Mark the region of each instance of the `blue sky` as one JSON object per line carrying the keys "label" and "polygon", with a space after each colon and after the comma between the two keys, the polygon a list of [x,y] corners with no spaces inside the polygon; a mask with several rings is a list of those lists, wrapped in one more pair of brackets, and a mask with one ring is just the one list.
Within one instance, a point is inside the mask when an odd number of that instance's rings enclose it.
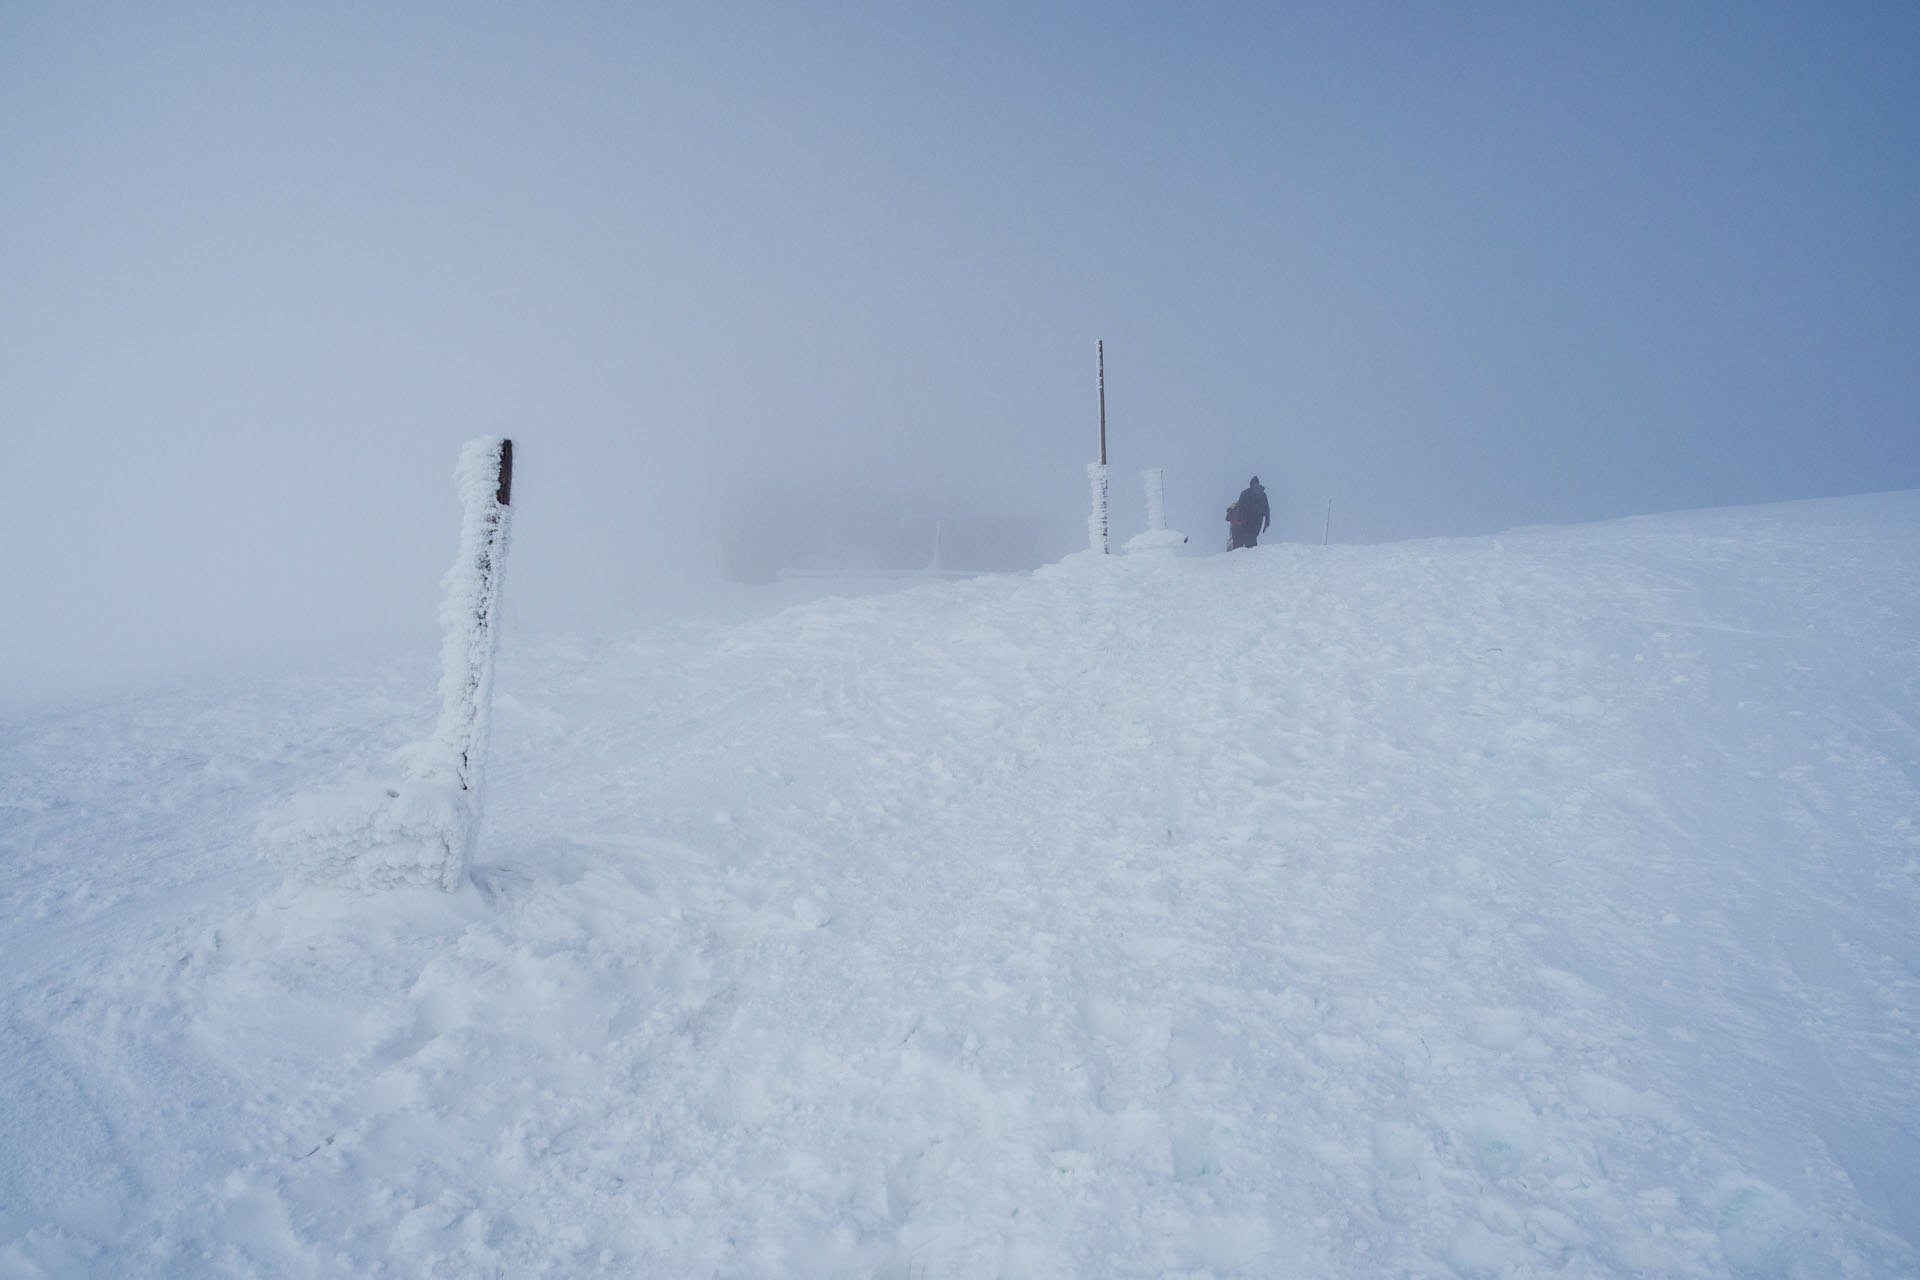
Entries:
{"label": "blue sky", "polygon": [[765,498],[860,511],[852,492],[1030,527],[1036,560],[1074,548],[1095,432],[1093,343],[1104,338],[1114,467],[1165,467],[1172,522],[1214,542],[1225,502],[1257,471],[1278,498],[1281,537],[1316,541],[1330,499],[1335,538],[1372,541],[1920,485],[1920,9],[1911,4],[745,5],[127,5],[10,3],[0,15],[0,484],[0,588],[21,607],[0,654],[14,698],[85,677],[242,653],[316,652],[425,630],[456,522],[447,477],[461,439],[501,432],[520,442],[522,508],[511,590],[528,622],[649,609],[660,584],[714,571],[716,528]]}

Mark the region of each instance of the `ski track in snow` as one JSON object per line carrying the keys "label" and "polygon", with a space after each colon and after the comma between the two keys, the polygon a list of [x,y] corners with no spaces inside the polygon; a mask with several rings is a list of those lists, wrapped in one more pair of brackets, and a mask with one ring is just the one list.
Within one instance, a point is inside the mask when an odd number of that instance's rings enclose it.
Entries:
{"label": "ski track in snow", "polygon": [[14,722],[0,743],[0,884],[9,1048],[0,1057],[0,1275],[1347,1276],[1896,1276],[1920,1273],[1920,942],[1920,627],[1920,495],[1903,494],[1374,547],[1275,546],[1205,558],[1079,556],[1043,570],[807,604],[750,624],[665,626],[623,641],[506,638],[497,684],[487,820],[471,890],[366,896],[279,888],[247,843],[258,812],[293,789],[378,763],[430,717],[425,668],[152,696]]}

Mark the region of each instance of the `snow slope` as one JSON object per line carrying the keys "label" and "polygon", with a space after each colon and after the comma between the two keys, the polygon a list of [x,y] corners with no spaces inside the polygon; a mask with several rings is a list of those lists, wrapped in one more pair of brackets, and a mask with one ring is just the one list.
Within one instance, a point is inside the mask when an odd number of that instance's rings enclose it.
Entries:
{"label": "snow slope", "polygon": [[0,781],[0,1275],[1893,1277],[1920,1273],[1920,494],[1898,494],[1374,547],[1268,546],[1227,556],[1078,556],[1044,570],[801,605],[757,622],[670,625],[616,640],[505,635],[496,693],[491,790],[471,888],[368,896],[284,888],[249,847],[257,817],[292,791],[377,765],[433,717],[429,668],[160,693],[4,725]]}

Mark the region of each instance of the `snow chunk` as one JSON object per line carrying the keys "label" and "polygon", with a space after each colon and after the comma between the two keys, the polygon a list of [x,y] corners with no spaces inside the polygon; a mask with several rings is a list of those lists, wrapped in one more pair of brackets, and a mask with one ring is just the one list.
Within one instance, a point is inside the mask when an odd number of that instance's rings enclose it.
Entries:
{"label": "snow chunk", "polygon": [[368,893],[404,887],[458,888],[466,872],[467,854],[479,813],[472,793],[462,790],[456,782],[411,779],[388,783],[372,780],[346,782],[329,789],[299,795],[263,818],[256,831],[256,844],[293,882],[348,888]]}

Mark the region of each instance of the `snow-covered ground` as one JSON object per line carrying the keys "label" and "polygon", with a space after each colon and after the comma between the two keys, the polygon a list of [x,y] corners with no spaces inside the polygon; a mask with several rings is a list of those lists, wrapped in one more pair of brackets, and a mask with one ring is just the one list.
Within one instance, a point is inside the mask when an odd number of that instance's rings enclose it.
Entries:
{"label": "snow-covered ground", "polygon": [[516,637],[510,570],[486,814],[471,888],[374,895],[285,887],[251,847],[255,822],[290,793],[378,766],[435,717],[429,665],[167,692],[10,721],[0,734],[0,1276],[1620,1276],[1887,1277],[1920,1273],[1920,494],[1909,493],[1370,547],[1268,546],[1231,555],[1078,557],[1042,570],[813,603],[748,622],[671,624],[617,639]]}

